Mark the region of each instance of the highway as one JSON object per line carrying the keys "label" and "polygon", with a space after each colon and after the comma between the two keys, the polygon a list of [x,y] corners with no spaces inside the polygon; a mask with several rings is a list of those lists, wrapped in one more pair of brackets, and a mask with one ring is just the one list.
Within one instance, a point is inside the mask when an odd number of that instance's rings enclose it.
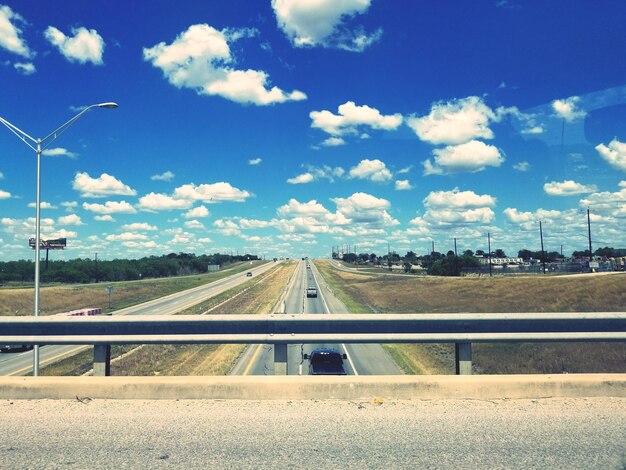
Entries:
{"label": "highway", "polygon": [[[224,292],[251,279],[246,276],[246,270],[221,279],[214,282],[156,299],[140,304],[115,311],[113,315],[163,315],[174,314]],[[26,375],[32,371],[33,355],[32,351],[17,353],[6,353],[0,354],[0,375]],[[78,345],[70,345],[66,346],[45,346],[40,348],[40,367],[43,367],[87,349],[90,346]],[[275,266],[274,261],[257,266],[251,266],[249,271],[256,275],[262,274]]]}
{"label": "highway", "polygon": [[[308,375],[308,361],[303,359],[303,354],[309,354],[314,348],[325,347],[333,348],[346,354],[347,358],[344,362],[345,369],[348,375],[401,375],[403,372],[380,345],[374,344],[296,344],[288,346],[288,375]],[[306,313],[310,314],[349,313],[346,307],[334,294],[323,279],[313,262],[302,260],[299,264],[288,287],[284,302],[284,313],[291,314],[297,314]],[[231,371],[231,375],[274,375],[274,353],[272,345],[252,345],[247,348]],[[318,297],[306,298],[306,287],[317,287]]]}

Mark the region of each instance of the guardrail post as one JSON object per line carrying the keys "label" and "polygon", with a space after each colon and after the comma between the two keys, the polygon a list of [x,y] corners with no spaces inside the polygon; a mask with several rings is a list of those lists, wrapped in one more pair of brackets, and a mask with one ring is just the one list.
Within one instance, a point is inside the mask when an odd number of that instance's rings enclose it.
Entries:
{"label": "guardrail post", "polygon": [[274,375],[288,375],[287,362],[287,354],[288,344],[274,344]]}
{"label": "guardrail post", "polygon": [[94,353],[93,376],[110,376],[111,349],[111,345],[94,345]]}
{"label": "guardrail post", "polygon": [[456,375],[472,375],[472,343],[455,343],[455,357]]}

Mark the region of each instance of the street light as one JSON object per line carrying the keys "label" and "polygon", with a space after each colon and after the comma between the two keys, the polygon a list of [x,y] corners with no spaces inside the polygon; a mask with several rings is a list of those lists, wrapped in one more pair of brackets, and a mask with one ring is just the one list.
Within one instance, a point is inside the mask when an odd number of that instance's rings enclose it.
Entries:
{"label": "street light", "polygon": [[[40,193],[40,177],[41,157],[42,151],[46,149],[49,145],[82,116],[90,110],[96,108],[114,109],[119,106],[112,101],[88,106],[75,116],[42,139],[35,139],[0,116],[0,122],[4,125],[37,154],[37,177],[36,200],[36,216],[35,265],[35,284],[34,315],[39,317],[40,289]],[[34,345],[33,368],[33,376],[39,376],[39,345]]]}

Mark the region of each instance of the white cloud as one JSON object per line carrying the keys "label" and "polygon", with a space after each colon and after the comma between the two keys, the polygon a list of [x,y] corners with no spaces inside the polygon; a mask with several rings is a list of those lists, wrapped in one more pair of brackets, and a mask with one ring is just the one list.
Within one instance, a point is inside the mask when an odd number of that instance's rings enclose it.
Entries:
{"label": "white cloud", "polygon": [[410,183],[409,180],[396,180],[395,183],[395,190],[400,191],[413,189],[413,187]]}
{"label": "white cloud", "polygon": [[290,178],[286,181],[290,184],[306,184],[314,181],[314,176],[310,173],[306,172],[308,173],[301,174],[295,177],[291,178]]}
{"label": "white cloud", "polygon": [[0,190],[0,199],[7,199],[12,197],[11,193],[8,192],[3,190]]}
{"label": "white cloud", "polygon": [[207,217],[211,214],[210,213],[206,207],[202,205],[191,209],[182,216],[185,218],[202,218]]}
{"label": "white cloud", "polygon": [[132,189],[113,176],[103,173],[99,178],[92,178],[86,173],[78,173],[75,176],[73,183],[73,189],[81,193],[81,197],[90,198],[96,198],[114,195],[121,195],[132,196],[136,195],[136,191]]}
{"label": "white cloud", "polygon": [[66,36],[62,31],[50,25],[45,31],[45,37],[50,43],[58,48],[61,53],[68,61],[73,62],[85,63],[90,62],[96,65],[102,65],[102,56],[105,45],[103,38],[94,29],[88,30],[83,27],[72,29],[73,37]]}
{"label": "white cloud", "polygon": [[248,160],[248,164],[253,166],[258,165],[262,162],[262,159],[260,158],[254,158],[256,159],[252,159]]}
{"label": "white cloud", "polygon": [[132,232],[137,231],[156,231],[157,227],[153,225],[151,225],[147,223],[133,223],[129,224],[126,224],[122,225],[121,229],[123,230]]}
{"label": "white cloud", "polygon": [[306,203],[301,203],[295,199],[291,198],[288,203],[278,208],[277,211],[280,216],[287,217],[325,217],[331,213],[321,204],[314,200],[312,200]]}
{"label": "white cloud", "polygon": [[524,162],[519,162],[513,165],[513,168],[518,171],[522,172],[526,172],[527,171],[530,169],[530,163],[526,161],[522,161]]}
{"label": "white cloud", "polygon": [[413,166],[414,165],[410,165],[397,171],[397,174],[407,174],[412,170]]}
{"label": "white cloud", "polygon": [[367,179],[377,182],[386,182],[392,180],[392,174],[387,168],[384,162],[377,159],[372,160],[364,159],[356,166],[351,169],[349,173],[350,178]]}
{"label": "white cloud", "polygon": [[33,63],[13,63],[14,67],[16,70],[24,75],[31,75],[35,73],[36,72],[36,68]]}
{"label": "white cloud", "polygon": [[184,223],[184,227],[188,229],[204,229],[205,227],[202,223],[197,220],[193,219],[195,220],[185,221]]}
{"label": "white cloud", "polygon": [[144,234],[135,233],[131,232],[126,232],[119,234],[115,234],[109,235],[105,237],[107,241],[119,241],[140,240],[146,240],[149,238]]}
{"label": "white cloud", "polygon": [[239,189],[226,182],[217,182],[219,183],[194,185],[193,183],[181,186],[175,189],[174,196],[178,198],[194,201],[198,200],[206,202],[232,201],[237,202],[243,202],[252,195],[247,191]]}
{"label": "white cloud", "polygon": [[74,159],[78,156],[76,153],[71,152],[64,148],[52,148],[50,149],[46,149],[42,151],[42,155],[46,156],[50,156],[54,157],[59,156],[65,156],[69,158]]}
{"label": "white cloud", "polygon": [[432,105],[429,115],[422,117],[413,117],[407,118],[407,123],[415,132],[420,139],[435,144],[453,145],[462,144],[477,138],[491,139],[495,136],[489,127],[490,123],[499,121],[501,117],[485,104],[481,98],[476,96],[471,96],[466,98],[447,102],[439,102]]}
{"label": "white cloud", "polygon": [[[58,207],[50,203],[45,201],[41,201],[40,204],[40,208],[43,209],[57,209]],[[35,202],[30,202],[29,204],[28,202],[28,207],[33,208],[37,207]]]}
{"label": "white cloud", "polygon": [[332,147],[344,145],[346,144],[346,142],[343,138],[331,136],[326,139],[322,142],[321,143],[322,146],[328,147]]}
{"label": "white cloud", "polygon": [[153,175],[149,178],[154,181],[165,181],[169,182],[170,181],[175,177],[174,173],[168,170],[161,174],[159,174]]}
{"label": "white cloud", "polygon": [[156,248],[159,246],[155,241],[151,240],[149,241],[143,241],[139,242],[135,241],[122,241],[121,245],[128,248],[136,248],[140,249],[151,248]]}
{"label": "white cloud", "polygon": [[18,14],[13,12],[11,8],[0,4],[0,47],[12,53],[28,58],[33,56],[26,43],[21,37],[22,31],[15,23],[25,23],[24,18]]}
{"label": "white cloud", "polygon": [[187,209],[192,206],[193,202],[186,199],[175,198],[167,195],[152,192],[139,199],[138,207],[143,210],[154,211],[158,211],[180,209]]}
{"label": "white cloud", "polygon": [[4,175],[1,171],[0,174],[0,180],[4,179]]}
{"label": "white cloud", "polygon": [[355,27],[351,30],[345,24],[350,18],[360,14],[364,14],[370,7],[371,0],[272,0],[272,4],[278,25],[295,47],[313,47],[318,46],[360,52],[381,38],[382,32],[381,28],[371,34],[367,34],[362,27]]}
{"label": "white cloud", "polygon": [[382,115],[379,110],[366,105],[360,106],[356,105],[353,101],[348,101],[338,107],[338,113],[337,115],[327,110],[317,111],[312,111],[309,115],[312,120],[311,127],[320,129],[332,136],[322,144],[327,146],[340,145],[346,142],[342,139],[337,136],[354,135],[359,135],[359,128],[363,126],[378,130],[395,130],[402,124],[403,118],[401,114],[386,115]]}
{"label": "white cloud", "polygon": [[113,201],[108,201],[104,204],[95,204],[83,203],[82,205],[83,209],[100,214],[126,213],[131,214],[136,213],[136,210],[128,202],[124,201],[117,202]]}
{"label": "white cloud", "polygon": [[396,225],[400,223],[391,217],[387,211],[391,205],[388,200],[376,197],[366,193],[358,192],[352,195],[348,198],[335,198],[331,200],[337,204],[338,212],[352,223],[361,224],[367,224],[372,226],[381,227]]}
{"label": "white cloud", "polygon": [[429,159],[423,162],[425,175],[438,174],[437,175],[465,172],[478,172],[483,170],[488,166],[499,167],[504,160],[504,158],[495,146],[488,145],[480,141],[474,140],[463,144],[454,146],[448,146],[442,149],[434,149],[433,153],[435,156],[434,163]]}
{"label": "white cloud", "polygon": [[191,26],[168,45],[162,42],[152,47],[143,49],[144,60],[151,62],[153,66],[160,69],[171,84],[179,88],[190,88],[202,95],[216,95],[240,103],[251,103],[257,105],[266,105],[307,99],[303,92],[297,90],[287,93],[275,86],[269,88],[269,76],[263,71],[251,70],[236,70],[230,66],[238,61],[231,55],[229,43],[256,34],[255,30],[241,30],[227,29],[220,31],[206,24],[197,24]]}
{"label": "white cloud", "polygon": [[613,139],[609,144],[608,147],[603,144],[599,144],[595,148],[603,159],[613,167],[626,172],[626,143],[618,141],[617,139]]}
{"label": "white cloud", "polygon": [[496,202],[495,198],[489,195],[479,195],[471,191],[460,191],[457,187],[451,191],[439,191],[431,192],[424,200],[424,205],[426,212],[423,218],[419,217],[411,221],[411,224],[427,229],[430,223],[436,226],[479,224],[490,224],[496,216],[491,208],[495,206]]}
{"label": "white cloud", "polygon": [[74,226],[84,225],[81,219],[78,215],[74,214],[71,214],[66,216],[62,216],[57,219],[57,222],[62,225],[76,225]]}
{"label": "white cloud", "polygon": [[94,216],[94,220],[100,221],[113,222],[116,220],[110,215],[103,215],[101,216]]}
{"label": "white cloud", "polygon": [[557,117],[561,118],[568,122],[573,122],[577,120],[585,117],[587,113],[583,109],[577,109],[581,98],[577,96],[573,96],[563,100],[554,100],[552,103],[552,107]]}
{"label": "white cloud", "polygon": [[70,231],[63,229],[51,231],[48,231],[48,228],[42,228],[43,233],[48,239],[65,238],[77,238],[77,232],[73,231]]}
{"label": "white cloud", "polygon": [[596,192],[598,188],[596,185],[585,185],[569,180],[561,182],[553,182],[545,183],[543,187],[546,194],[553,196],[568,196],[589,193]]}
{"label": "white cloud", "polygon": [[69,212],[74,212],[74,210],[78,205],[79,204],[75,201],[65,201],[60,203],[61,206],[65,207],[66,211]]}
{"label": "white cloud", "polygon": [[585,198],[580,200],[580,206],[583,208],[591,207],[593,213],[597,213],[617,217],[622,217],[626,216],[626,182],[624,181],[619,183],[620,190],[616,192],[599,192],[591,194]]}

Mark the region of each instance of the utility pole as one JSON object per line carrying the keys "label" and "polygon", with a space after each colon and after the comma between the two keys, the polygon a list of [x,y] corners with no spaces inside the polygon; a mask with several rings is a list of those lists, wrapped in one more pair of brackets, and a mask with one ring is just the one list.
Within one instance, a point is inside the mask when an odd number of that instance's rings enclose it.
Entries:
{"label": "utility pole", "polygon": [[458,265],[457,246],[457,240],[455,236],[454,240],[454,244],[455,262],[455,271],[456,275],[460,275],[460,273],[458,270]]}
{"label": "utility pole", "polygon": [[431,254],[435,252],[435,244],[434,240],[430,243],[432,243],[432,249]]}
{"label": "utility pole", "polygon": [[539,221],[540,234],[541,246],[541,254],[543,270],[543,274],[547,273],[546,272],[546,268],[545,257],[543,240],[542,227],[542,221]]}
{"label": "utility pole", "polygon": [[95,283],[98,283],[98,254],[96,251],[95,256]]}
{"label": "utility pole", "polygon": [[593,272],[591,267],[592,257],[592,241],[591,237],[590,218],[590,211],[588,207],[587,209],[587,213],[588,231],[589,253],[589,264],[590,262],[589,271]]}
{"label": "utility pole", "polygon": [[488,255],[489,273],[490,277],[492,277],[492,272],[491,253],[490,234],[488,231]]}

